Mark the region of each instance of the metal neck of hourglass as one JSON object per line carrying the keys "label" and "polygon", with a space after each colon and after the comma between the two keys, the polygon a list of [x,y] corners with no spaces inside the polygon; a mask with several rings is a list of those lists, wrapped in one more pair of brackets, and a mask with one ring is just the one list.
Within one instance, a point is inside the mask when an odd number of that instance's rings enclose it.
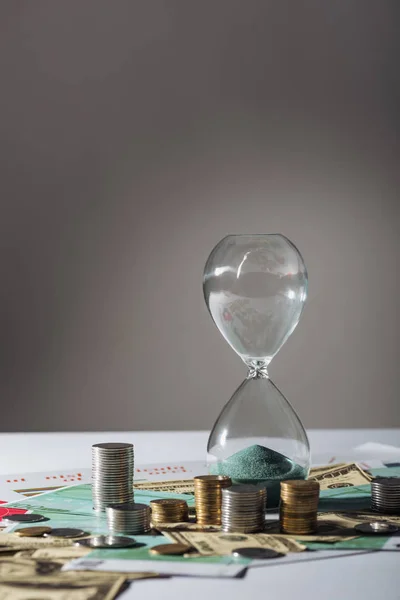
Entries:
{"label": "metal neck of hourglass", "polygon": [[268,361],[264,360],[256,360],[247,360],[245,361],[248,368],[247,379],[258,379],[262,378],[269,379],[268,370],[267,372]]}

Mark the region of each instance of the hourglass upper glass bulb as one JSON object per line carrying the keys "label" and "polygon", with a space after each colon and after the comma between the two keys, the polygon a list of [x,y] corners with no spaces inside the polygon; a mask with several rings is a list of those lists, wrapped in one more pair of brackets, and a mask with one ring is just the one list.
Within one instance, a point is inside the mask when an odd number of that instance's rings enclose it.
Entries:
{"label": "hourglass upper glass bulb", "polygon": [[257,361],[268,364],[290,335],[298,323],[307,295],[307,272],[300,253],[287,238],[279,234],[264,235],[231,235],[224,238],[212,251],[205,266],[203,284],[205,299],[213,320],[226,340],[240,357],[249,365]]}

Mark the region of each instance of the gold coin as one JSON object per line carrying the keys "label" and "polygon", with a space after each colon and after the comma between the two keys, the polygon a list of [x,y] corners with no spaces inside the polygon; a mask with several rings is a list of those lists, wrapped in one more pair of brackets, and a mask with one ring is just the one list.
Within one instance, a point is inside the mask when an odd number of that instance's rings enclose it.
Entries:
{"label": "gold coin", "polygon": [[182,555],[186,553],[193,548],[189,545],[178,543],[172,543],[170,544],[163,544],[152,547],[149,551],[150,553],[158,555]]}
{"label": "gold coin", "polygon": [[16,530],[14,533],[21,537],[38,537],[42,536],[46,533],[49,533],[53,530],[49,527],[41,526],[34,526],[30,527],[27,527]]}
{"label": "gold coin", "polygon": [[177,499],[157,499],[155,500],[150,501],[150,506],[154,507],[155,506],[160,506],[164,508],[167,507],[174,507],[183,506],[187,505],[185,500]]}

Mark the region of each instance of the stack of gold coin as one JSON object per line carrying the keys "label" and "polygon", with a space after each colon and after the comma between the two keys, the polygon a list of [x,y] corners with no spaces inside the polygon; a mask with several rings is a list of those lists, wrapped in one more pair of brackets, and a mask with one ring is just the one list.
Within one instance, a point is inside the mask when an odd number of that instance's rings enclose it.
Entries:
{"label": "stack of gold coin", "polygon": [[317,516],[320,486],[317,481],[307,480],[289,480],[281,482],[280,523],[282,532],[290,534],[305,535],[315,532],[317,525]]}
{"label": "stack of gold coin", "polygon": [[228,476],[218,475],[206,475],[204,476],[198,476],[194,478],[195,496],[197,523],[204,525],[212,524],[221,525],[221,515],[222,489],[232,486],[232,481]]}
{"label": "stack of gold coin", "polygon": [[150,505],[152,513],[152,517],[151,518],[153,526],[157,527],[159,525],[165,523],[176,523],[188,521],[188,506],[186,501],[181,499],[159,499],[150,501]]}

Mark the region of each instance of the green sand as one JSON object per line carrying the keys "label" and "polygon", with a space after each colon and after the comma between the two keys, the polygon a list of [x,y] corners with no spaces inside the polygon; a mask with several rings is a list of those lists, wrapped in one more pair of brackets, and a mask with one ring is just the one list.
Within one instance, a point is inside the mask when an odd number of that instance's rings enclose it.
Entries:
{"label": "green sand", "polygon": [[267,488],[267,502],[268,508],[278,507],[280,491],[280,481],[290,479],[305,479],[308,471],[282,454],[271,449],[258,445],[253,445],[235,453],[223,461],[211,465],[210,470],[212,474],[226,475],[230,477],[234,483],[259,484],[265,484]]}

